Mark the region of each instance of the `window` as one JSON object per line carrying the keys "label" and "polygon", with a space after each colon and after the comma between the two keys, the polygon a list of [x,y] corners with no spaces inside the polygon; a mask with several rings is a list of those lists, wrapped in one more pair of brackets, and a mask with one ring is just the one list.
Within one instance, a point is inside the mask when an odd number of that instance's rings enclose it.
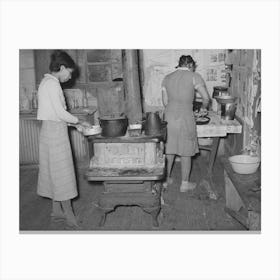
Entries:
{"label": "window", "polygon": [[94,83],[107,82],[118,81],[122,80],[123,75],[122,74],[122,54],[121,50],[113,49],[115,50],[101,49],[96,50],[87,50],[86,53],[87,75],[87,83]]}

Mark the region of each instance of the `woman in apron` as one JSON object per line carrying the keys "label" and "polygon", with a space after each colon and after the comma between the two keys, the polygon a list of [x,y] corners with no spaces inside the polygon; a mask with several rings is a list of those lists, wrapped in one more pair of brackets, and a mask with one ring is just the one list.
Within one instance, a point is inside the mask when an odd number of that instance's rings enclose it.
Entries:
{"label": "woman in apron", "polygon": [[76,67],[74,61],[66,52],[58,50],[53,52],[49,68],[51,74],[45,74],[39,86],[38,93],[38,108],[37,119],[42,121],[42,125],[40,130],[39,145],[39,172],[37,190],[38,195],[52,199],[52,211],[51,216],[57,218],[65,218],[68,225],[76,227],[78,226],[71,204],[71,199],[77,196],[77,188],[72,155],[68,133],[68,123],[86,126],[91,125],[85,122],[80,122],[78,118],[66,111],[66,104],[62,89],[60,84],[69,81],[73,72]]}
{"label": "woman in apron", "polygon": [[167,180],[164,184],[165,187],[173,182],[170,176],[175,155],[181,156],[181,164],[182,182],[180,187],[180,191],[183,192],[194,189],[197,185],[194,183],[189,181],[191,166],[191,157],[199,152],[198,145],[196,127],[193,111],[193,103],[195,91],[196,89],[203,99],[202,108],[207,108],[209,101],[209,95],[205,86],[205,83],[200,75],[194,72],[195,67],[195,63],[191,56],[182,55],[179,60],[179,65],[177,66],[177,70],[167,75],[162,82],[163,94],[163,103],[165,107],[165,118],[168,123],[167,128],[166,154],[167,156]]}

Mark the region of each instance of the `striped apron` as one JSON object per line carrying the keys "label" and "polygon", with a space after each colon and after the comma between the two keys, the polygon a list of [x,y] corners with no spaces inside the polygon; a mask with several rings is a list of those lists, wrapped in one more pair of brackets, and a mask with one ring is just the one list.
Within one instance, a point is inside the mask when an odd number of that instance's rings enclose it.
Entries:
{"label": "striped apron", "polygon": [[41,196],[50,198],[56,201],[62,201],[71,199],[77,196],[77,188],[72,155],[68,132],[68,125],[64,122],[60,122],[43,120],[40,132],[39,145],[39,173],[37,189],[37,194]]}

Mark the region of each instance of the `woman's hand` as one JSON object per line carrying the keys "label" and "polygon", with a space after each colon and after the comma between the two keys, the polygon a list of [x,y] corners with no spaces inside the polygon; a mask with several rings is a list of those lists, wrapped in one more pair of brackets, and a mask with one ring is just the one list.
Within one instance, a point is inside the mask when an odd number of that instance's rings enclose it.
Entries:
{"label": "woman's hand", "polygon": [[84,128],[85,127],[80,124],[78,124],[77,123],[76,128],[79,132],[83,133]]}
{"label": "woman's hand", "polygon": [[207,115],[208,111],[206,108],[201,108],[199,112],[201,115]]}
{"label": "woman's hand", "polygon": [[79,123],[81,125],[86,128],[88,128],[92,127],[92,123],[91,125],[90,123],[86,121],[83,121]]}
{"label": "woman's hand", "polygon": [[85,128],[89,128],[93,126],[88,122],[86,121],[79,121],[78,123],[74,125],[79,132],[83,133],[85,129]]}

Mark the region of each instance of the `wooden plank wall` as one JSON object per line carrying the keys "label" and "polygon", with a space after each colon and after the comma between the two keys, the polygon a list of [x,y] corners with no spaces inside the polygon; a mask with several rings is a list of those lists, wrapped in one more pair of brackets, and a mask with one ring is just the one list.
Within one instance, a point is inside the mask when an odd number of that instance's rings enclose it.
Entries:
{"label": "wooden plank wall", "polygon": [[[36,120],[32,120],[20,119],[19,132],[20,147],[19,148],[19,164],[39,164],[39,133],[41,122]],[[69,133],[72,150],[73,156],[76,161],[81,161],[85,159],[88,155],[88,144],[86,138],[79,133],[76,129],[70,127]]]}
{"label": "wooden plank wall", "polygon": [[[100,102],[100,107],[101,115],[107,113],[109,111],[114,113],[116,111],[120,113],[124,111],[125,104],[124,97],[122,77],[122,59],[121,50],[116,49],[110,50],[111,49],[97,50],[78,50],[70,49],[66,51],[70,54],[79,67],[79,76],[75,82],[63,85],[64,88],[76,88],[86,92],[90,103],[90,99],[97,98]],[[45,73],[49,72],[50,55],[53,50],[34,50],[35,60],[36,83],[38,88],[38,86]],[[97,76],[97,68],[100,72]],[[119,81],[114,81],[117,77]],[[104,69],[105,73],[101,73]]]}
{"label": "wooden plank wall", "polygon": [[240,135],[231,135],[225,142],[226,150],[228,154],[236,154],[241,153],[243,148],[251,143],[251,133],[255,131],[261,137],[261,117],[258,106],[261,95],[261,50],[250,49],[244,50],[233,50],[228,53],[227,63],[232,65],[231,80],[230,91],[232,95],[237,97],[237,109],[236,114],[243,126],[242,138]]}
{"label": "wooden plank wall", "polygon": [[[121,50],[78,50],[70,49],[66,50],[78,65],[80,69],[80,75],[74,85],[64,85],[64,89],[73,86],[72,89],[81,89],[87,96],[89,105],[96,106],[96,98],[99,102],[99,109],[102,115],[115,114],[125,112],[125,100],[122,77],[122,54]],[[20,113],[20,164],[34,164],[38,163],[38,140],[39,128],[35,125],[36,121],[26,120]],[[40,49],[21,52],[20,61],[20,71],[24,67],[30,67],[30,52],[34,56],[32,63],[34,78],[34,89],[37,89],[39,84],[45,73],[49,73],[50,56],[53,50],[51,49]],[[106,65],[106,67],[111,67],[110,76],[107,81],[97,82],[93,82],[88,79],[89,75],[89,65]],[[85,156],[87,147],[80,134],[72,130],[70,134],[75,156],[78,160]],[[30,83],[30,78],[27,77],[25,83]],[[24,95],[23,91],[19,91],[19,96]],[[28,96],[31,100],[31,89]],[[90,55],[90,61],[88,61],[88,52]],[[65,93],[67,102],[69,96]],[[112,81],[117,77],[119,81]],[[21,75],[23,79],[27,75]],[[29,65],[26,66],[25,60]],[[103,52],[107,54],[103,56]]]}
{"label": "wooden plank wall", "polygon": [[125,99],[123,87],[122,83],[120,83],[117,87],[116,84],[104,86],[97,89],[97,94],[99,113],[100,117],[112,115],[117,115],[123,113],[125,113]]}
{"label": "wooden plank wall", "polygon": [[130,123],[134,123],[142,119],[142,105],[140,87],[140,75],[138,69],[138,54],[137,50],[123,50],[123,63],[124,81],[125,94],[127,99],[126,106],[126,110],[128,118]]}

